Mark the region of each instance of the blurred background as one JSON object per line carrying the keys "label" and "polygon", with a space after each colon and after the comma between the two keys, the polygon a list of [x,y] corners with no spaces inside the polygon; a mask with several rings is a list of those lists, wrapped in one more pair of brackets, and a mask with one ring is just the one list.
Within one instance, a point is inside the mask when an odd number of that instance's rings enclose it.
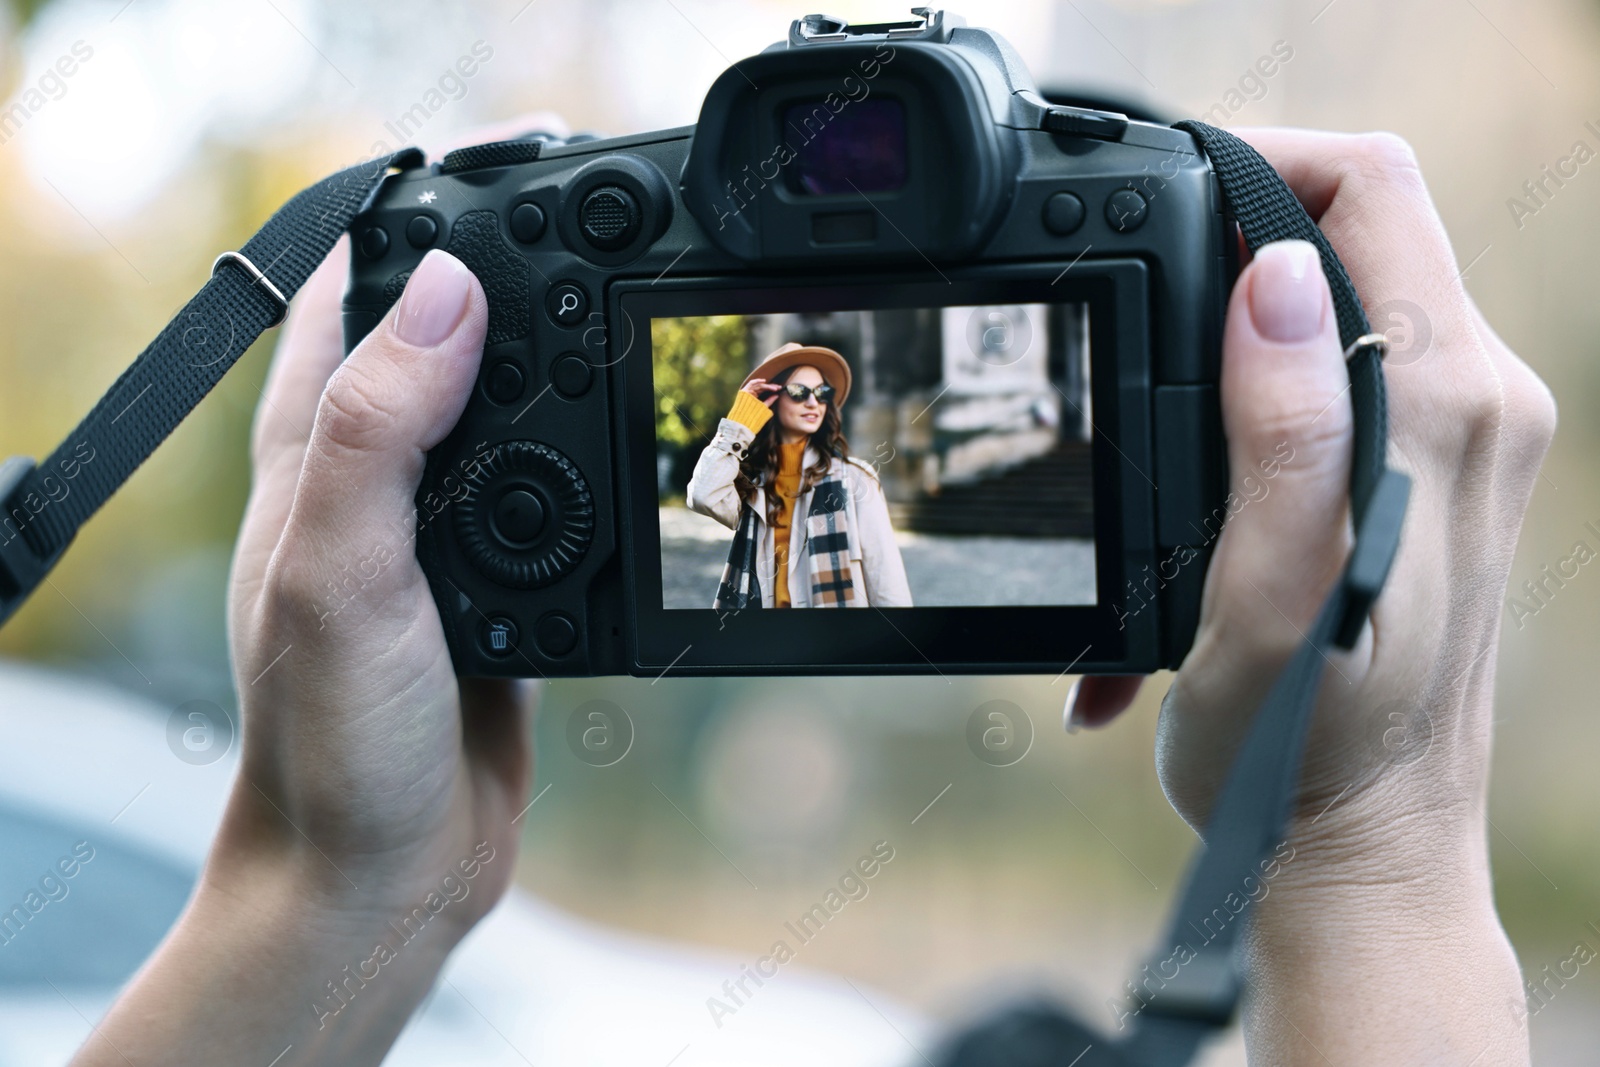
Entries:
{"label": "blurred background", "polygon": [[[1068,737],[1059,726],[1069,678],[936,678],[782,682],[610,679],[549,685],[539,726],[541,797],[526,817],[519,883],[558,907],[607,924],[754,958],[878,841],[891,842],[896,858],[804,954],[804,965],[834,972],[938,1018],[963,1019],[1007,992],[1046,987],[1109,1026],[1104,1003],[1146,948],[1194,841],[1159,791],[1150,753],[1163,676],[1112,729]],[[413,138],[432,147],[482,123],[537,109],[560,112],[576,128],[620,134],[694,122],[703,92],[728,63],[782,38],[801,8],[762,0],[477,0],[449,5],[278,0],[0,0],[0,454],[44,455],[204,279],[216,254],[239,245],[284,199],[323,174],[398,141],[391,127],[409,113]],[[1546,379],[1561,404],[1561,426],[1519,546],[1512,591],[1559,562],[1599,519],[1600,339],[1600,3],[1595,0],[1193,0],[987,2],[953,9],[1008,36],[1043,84],[1090,86],[1213,122],[1395,130],[1415,145],[1473,294],[1501,335]],[[0,636],[0,657],[118,686],[164,712],[197,700],[234,711],[222,617],[226,567],[247,488],[247,434],[271,342],[258,346],[83,533],[52,579]],[[1600,918],[1600,729],[1591,674],[1600,578],[1586,567],[1535,613],[1507,611],[1500,655],[1491,839],[1500,911],[1528,974],[1568,959]],[[1589,1064],[1600,1041],[1600,972],[1588,967],[1532,1019],[1538,1063]],[[628,713],[633,743],[615,763],[580,758],[566,742],[569,716],[597,699]],[[1034,737],[1023,758],[1003,768],[977,759],[965,741],[970,716],[999,700]],[[1414,360],[1427,351],[1429,324],[1398,294],[1374,294],[1374,318]],[[904,17],[900,4],[832,2],[852,21]],[[478,73],[441,89],[441,76],[476,46]],[[74,781],[66,746],[25,756],[60,763],[62,790]],[[1237,1039],[1211,1052],[1210,1065],[1243,1063]]]}

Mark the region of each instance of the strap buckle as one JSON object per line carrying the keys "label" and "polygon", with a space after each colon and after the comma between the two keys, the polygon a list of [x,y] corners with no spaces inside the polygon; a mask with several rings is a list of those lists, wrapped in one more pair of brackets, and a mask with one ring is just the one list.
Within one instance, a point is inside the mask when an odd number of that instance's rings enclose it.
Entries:
{"label": "strap buckle", "polygon": [[1203,949],[1179,967],[1178,971],[1171,979],[1159,974],[1161,964],[1173,961],[1156,956],[1145,969],[1147,974],[1154,967],[1163,984],[1152,995],[1142,1014],[1198,1023],[1220,1028],[1231,1023],[1243,990],[1243,982],[1232,951],[1207,951]]}
{"label": "strap buckle", "polygon": [[1391,346],[1385,333],[1368,333],[1357,338],[1344,352],[1344,359],[1347,364],[1354,358],[1367,350],[1375,350],[1380,361],[1386,358]]}
{"label": "strap buckle", "polygon": [[1411,483],[1408,475],[1386,468],[1374,487],[1343,576],[1344,608],[1334,639],[1340,649],[1351,650],[1358,639],[1372,606],[1382,589],[1397,554]]}
{"label": "strap buckle", "polygon": [[286,320],[289,309],[289,300],[252,261],[237,250],[221,253],[213,263],[211,273],[214,278],[220,267],[227,262],[232,262],[241,267],[250,276],[252,283],[264,289],[267,293],[279,306],[277,317],[266,327],[270,329],[279,326]]}
{"label": "strap buckle", "polygon": [[39,559],[22,531],[39,514],[30,508],[25,500],[12,500],[36,468],[35,460],[17,455],[0,463],[0,624],[4,624],[28,598],[53,567],[65,549],[65,545],[48,559]]}

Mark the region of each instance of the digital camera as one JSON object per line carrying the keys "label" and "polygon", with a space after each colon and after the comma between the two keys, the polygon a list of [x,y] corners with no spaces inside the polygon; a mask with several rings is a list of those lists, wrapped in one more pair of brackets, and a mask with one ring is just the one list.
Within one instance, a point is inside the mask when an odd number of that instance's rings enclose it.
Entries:
{"label": "digital camera", "polygon": [[713,83],[695,126],[609,139],[536,136],[455,151],[440,163],[391,175],[350,228],[354,252],[343,317],[348,351],[376,325],[429,249],[446,249],[473,270],[488,298],[488,327],[480,377],[458,426],[429,456],[417,504],[416,544],[460,675],[532,677],[618,674],[1141,673],[1179,664],[1192,643],[1209,552],[1227,510],[1218,384],[1223,313],[1237,266],[1235,232],[1210,164],[1190,134],[1111,112],[1048,103],[1003,38],[922,7],[908,22],[857,26],[816,14],[794,21],[787,40],[734,65]]}

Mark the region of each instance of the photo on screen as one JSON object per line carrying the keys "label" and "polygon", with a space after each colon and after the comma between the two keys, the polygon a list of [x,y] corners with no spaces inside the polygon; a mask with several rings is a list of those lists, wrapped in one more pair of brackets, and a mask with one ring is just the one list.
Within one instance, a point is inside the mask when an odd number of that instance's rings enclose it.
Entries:
{"label": "photo on screen", "polygon": [[809,607],[943,608],[1096,605],[1088,303],[1040,304],[653,317],[650,321],[663,608],[668,610]]}

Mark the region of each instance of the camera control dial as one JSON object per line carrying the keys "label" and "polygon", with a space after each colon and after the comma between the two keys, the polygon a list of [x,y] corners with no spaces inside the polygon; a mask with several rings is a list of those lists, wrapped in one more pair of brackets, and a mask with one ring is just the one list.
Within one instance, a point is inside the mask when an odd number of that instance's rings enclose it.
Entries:
{"label": "camera control dial", "polygon": [[455,506],[455,526],[461,547],[474,567],[497,584],[516,589],[543,588],[577,568],[592,543],[595,525],[595,505],[589,485],[572,461],[551,446],[531,441],[509,441],[495,446],[487,458],[481,458],[463,478],[468,490]]}

